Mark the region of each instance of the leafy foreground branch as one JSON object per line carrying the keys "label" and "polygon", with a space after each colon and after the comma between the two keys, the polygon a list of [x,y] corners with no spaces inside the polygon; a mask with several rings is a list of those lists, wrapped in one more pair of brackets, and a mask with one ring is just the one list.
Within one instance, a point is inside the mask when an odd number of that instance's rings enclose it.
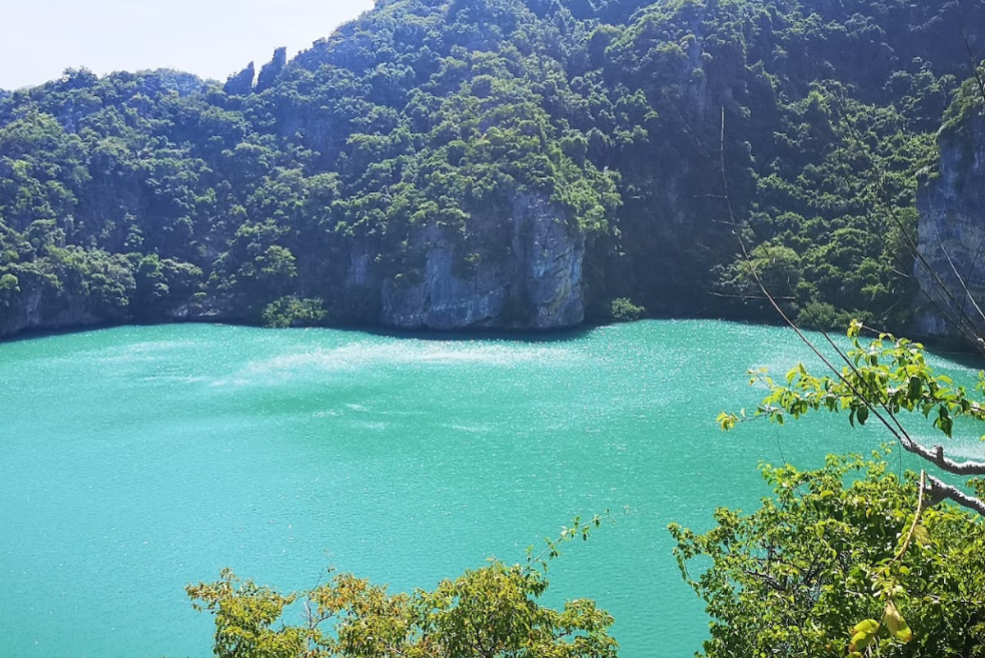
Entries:
{"label": "leafy foreground branch", "polygon": [[[577,537],[587,539],[590,530],[602,521],[597,516],[586,524],[577,520],[536,557],[529,549],[526,563],[509,566],[493,558],[484,568],[466,572],[456,579],[444,581],[433,591],[418,590],[411,594],[390,594],[386,588],[348,574],[336,574],[328,582],[309,591],[281,594],[271,588],[239,579],[227,569],[217,582],[187,587],[196,608],[214,614],[216,627],[214,653],[219,658],[449,658],[615,658],[618,645],[607,633],[614,619],[589,599],[568,601],[561,612],[536,603],[548,588],[546,576],[548,562],[559,554],[559,544]],[[294,625],[283,620],[284,615],[301,620]]]}
{"label": "leafy foreground branch", "polygon": [[[886,472],[885,462],[830,457],[824,470],[802,473],[790,467],[763,469],[777,496],[749,517],[723,509],[717,513],[718,528],[702,536],[674,526],[677,556],[685,577],[706,600],[713,619],[713,639],[705,645],[708,655],[887,656],[985,656],[985,528],[985,479],[971,479],[962,485],[949,483],[924,471],[901,482]],[[878,421],[905,450],[920,457],[948,476],[984,476],[985,462],[949,458],[943,445],[927,446],[913,438],[902,421],[903,414],[920,414],[940,433],[950,439],[962,418],[962,429],[985,420],[985,405],[946,376],[936,374],[926,361],[922,344],[884,334],[863,345],[860,322],[852,321],[848,334],[852,347],[844,352],[825,334],[844,366],[840,370],[803,336],[833,375],[815,377],[800,363],[787,374],[785,384],[776,383],[765,370],[750,371],[751,383],[765,385],[769,391],[753,415],[722,413],[717,420],[726,431],[741,422],[763,417],[780,424],[814,411],[847,412],[850,425]],[[687,563],[699,555],[711,558],[714,566],[696,580],[688,574]],[[937,506],[947,499],[972,512]],[[977,390],[985,394],[985,374],[981,374]]]}
{"label": "leafy foreground branch", "polygon": [[[951,506],[923,508],[918,475],[909,474],[901,481],[888,471],[884,461],[850,457],[829,457],[824,469],[802,472],[790,466],[762,469],[776,496],[763,500],[762,508],[750,515],[723,508],[715,513],[717,527],[702,535],[673,524],[671,531],[677,542],[675,553],[685,579],[706,602],[711,619],[711,639],[703,645],[708,658],[732,656],[979,656],[985,654],[985,528],[976,516]],[[698,576],[691,575],[695,560],[703,568],[710,557],[711,566]]]}
{"label": "leafy foreground branch", "polygon": [[[899,418],[902,413],[918,412],[931,421],[933,428],[948,438],[952,437],[956,418],[964,418],[979,422],[985,421],[985,407],[982,402],[971,397],[965,387],[955,385],[949,377],[936,374],[926,362],[923,345],[884,333],[864,346],[859,337],[863,325],[854,320],[847,333],[853,346],[846,353],[839,353],[846,365],[833,376],[815,377],[800,363],[786,375],[786,385],[778,384],[763,370],[750,372],[752,383],[763,383],[770,391],[752,417],[766,417],[782,425],[787,416],[797,419],[811,411],[847,412],[850,425],[863,425],[872,419],[881,423],[905,450],[922,458],[947,473],[960,476],[985,476],[985,462],[956,460],[947,456],[943,445],[925,446],[911,436]],[[929,474],[925,479],[930,505],[948,499],[985,517],[985,482],[979,479],[969,481],[967,485],[977,492],[978,497],[969,496],[963,490]],[[721,427],[727,431],[748,418],[743,414],[722,413],[717,419]],[[980,393],[985,393],[985,374],[981,374],[977,388]]]}

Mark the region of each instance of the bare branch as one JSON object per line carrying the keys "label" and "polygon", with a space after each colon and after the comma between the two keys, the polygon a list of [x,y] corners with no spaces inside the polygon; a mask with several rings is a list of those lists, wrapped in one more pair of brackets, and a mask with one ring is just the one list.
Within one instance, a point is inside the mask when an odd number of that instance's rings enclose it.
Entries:
{"label": "bare branch", "polygon": [[907,534],[902,546],[897,554],[890,563],[890,565],[901,560],[906,553],[910,546],[920,521],[921,516],[925,508],[924,502],[927,491],[926,480],[927,476],[925,471],[921,471],[920,480],[920,487],[917,507],[913,521]]}
{"label": "bare branch", "polygon": [[971,510],[982,516],[985,516],[985,502],[975,497],[966,494],[957,488],[942,481],[932,476],[928,476],[928,488],[930,496],[929,505],[936,505],[945,500],[949,500],[961,506]]}
{"label": "bare branch", "polygon": [[[896,416],[886,405],[884,401],[873,402],[869,396],[863,394],[818,348],[786,313],[765,285],[755,267],[749,268],[757,285],[770,304],[787,325],[795,332],[798,337],[822,362],[830,370],[850,389],[857,398],[863,401],[870,412],[904,447],[908,445],[919,446],[910,437]],[[751,256],[742,238],[731,201],[726,172],[725,149],[725,124],[726,114],[723,106],[721,117],[720,166],[724,195],[730,220],[744,258],[748,262],[752,262]],[[821,330],[822,335],[829,344],[860,380],[864,381],[853,363],[827,332]],[[879,410],[885,411],[886,417]]]}
{"label": "bare branch", "polygon": [[911,439],[901,442],[902,447],[910,453],[915,454],[937,466],[948,473],[965,476],[972,476],[985,475],[985,463],[973,461],[958,462],[945,456],[943,446],[938,445],[931,449],[921,445]]}
{"label": "bare branch", "polygon": [[743,574],[751,578],[759,580],[772,589],[781,593],[785,593],[788,592],[789,588],[784,586],[777,578],[769,574],[750,570],[742,570]]}
{"label": "bare branch", "polygon": [[[937,234],[939,246],[947,261],[953,273],[957,279],[964,293],[964,299],[970,301],[980,317],[985,323],[985,315],[978,303],[971,294],[969,289],[964,279],[961,275],[953,261],[942,239],[938,229]],[[962,299],[962,304],[965,302]]]}

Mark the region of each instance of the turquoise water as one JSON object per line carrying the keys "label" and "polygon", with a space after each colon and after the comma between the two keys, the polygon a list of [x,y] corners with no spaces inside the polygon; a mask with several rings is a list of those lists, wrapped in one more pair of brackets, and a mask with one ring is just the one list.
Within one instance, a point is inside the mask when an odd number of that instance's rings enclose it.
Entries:
{"label": "turquoise water", "polygon": [[[431,586],[494,555],[509,562],[522,560],[526,546],[555,533],[574,516],[612,510],[616,523],[602,526],[588,543],[571,544],[551,569],[550,602],[591,596],[618,619],[613,631],[626,658],[693,655],[707,632],[701,603],[679,578],[666,525],[672,521],[705,529],[715,506],[752,507],[766,491],[756,469],[760,460],[816,466],[826,453],[869,450],[887,438],[876,430],[853,432],[822,417],[780,428],[752,422],[724,435],[713,422],[720,410],[754,406],[762,392],[747,386],[746,369],[761,366],[784,372],[806,353],[795,337],[784,330],[704,321],[652,321],[536,340],[469,338],[439,340],[326,330],[275,331],[202,325],[121,328],[0,343],[0,657],[209,656],[212,618],[192,610],[183,590],[185,583],[214,579],[226,565],[245,577],[287,589],[311,587],[323,580],[328,566],[386,583],[397,590]],[[965,454],[977,453],[978,444],[958,442]],[[937,359],[963,376],[963,368]]]}

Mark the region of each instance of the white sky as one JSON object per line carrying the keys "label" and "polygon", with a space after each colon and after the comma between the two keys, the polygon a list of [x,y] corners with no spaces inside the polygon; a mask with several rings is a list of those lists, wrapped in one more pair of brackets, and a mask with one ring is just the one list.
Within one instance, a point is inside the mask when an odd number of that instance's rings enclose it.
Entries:
{"label": "white sky", "polygon": [[155,68],[173,68],[222,81],[254,60],[258,68],[269,61],[276,46],[287,46],[289,58],[319,38],[328,36],[340,25],[372,7],[374,0],[0,0],[0,90],[36,85],[60,76],[64,69],[84,66],[101,75],[116,70],[137,70]]}

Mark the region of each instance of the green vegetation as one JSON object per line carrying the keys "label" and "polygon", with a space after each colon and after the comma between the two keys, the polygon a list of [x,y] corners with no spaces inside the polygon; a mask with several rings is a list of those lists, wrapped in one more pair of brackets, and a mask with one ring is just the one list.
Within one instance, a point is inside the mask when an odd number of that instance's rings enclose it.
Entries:
{"label": "green vegetation", "polygon": [[[561,219],[559,230],[586,243],[584,295],[596,316],[632,320],[645,312],[774,319],[757,280],[803,322],[827,327],[853,316],[883,326],[906,328],[916,293],[908,237],[916,231],[916,174],[935,162],[937,130],[958,138],[978,104],[976,62],[960,36],[985,22],[985,2],[874,0],[570,0],[379,0],[376,9],[288,62],[282,49],[252,84],[252,66],[223,86],[170,70],[95,76],[83,68],[37,88],[0,94],[0,336],[30,328],[106,322],[225,318],[283,326],[380,321],[381,289],[410,287],[426,275],[428,250],[439,241],[454,249],[456,277],[476,281],[481,264],[500,261],[513,249],[516,213],[539,203]],[[982,646],[982,524],[939,503],[945,498],[981,513],[985,504],[937,478],[898,481],[880,463],[834,459],[820,472],[765,468],[778,497],[750,516],[722,510],[709,534],[674,529],[684,575],[708,602],[714,625],[706,655],[969,655]],[[283,595],[225,573],[218,583],[189,588],[194,600],[216,615],[218,656],[611,656],[610,617],[585,600],[554,612],[535,603],[548,584],[538,563],[516,568],[494,562],[431,591],[398,596],[347,575],[303,594]],[[985,465],[958,463],[912,440],[894,419],[900,411],[922,411],[948,437],[957,417],[985,418],[980,404],[926,366],[919,346],[887,336],[864,347],[854,326],[848,366],[837,377],[814,377],[800,367],[780,386],[757,374],[772,390],[758,413],[778,422],[815,410],[848,411],[850,423],[883,419],[903,448],[954,474],[985,475]],[[275,626],[289,605],[308,602],[306,623]],[[505,302],[511,325],[531,315],[519,293]],[[712,558],[710,569],[692,580],[686,566],[693,558]],[[753,246],[748,259],[740,255],[736,237]],[[726,428],[743,419],[724,413]]]}
{"label": "green vegetation", "polygon": [[[901,482],[882,459],[868,460],[855,456],[829,459],[825,469],[802,472],[790,466],[762,469],[775,494],[752,514],[720,508],[715,515],[716,527],[703,535],[672,526],[677,545],[676,553],[686,580],[707,603],[712,620],[711,639],[705,643],[703,655],[710,657],[772,655],[813,657],[908,656],[979,656],[985,642],[985,526],[973,515],[947,506],[925,509],[916,527],[913,513],[918,509],[919,481],[910,473]],[[712,566],[696,574],[691,570],[703,568],[709,558]]]}
{"label": "green vegetation", "polygon": [[[713,619],[711,639],[704,646],[707,657],[779,653],[789,656],[864,656],[979,655],[985,646],[985,584],[982,557],[985,552],[985,502],[985,462],[954,460],[942,445],[927,447],[900,418],[907,413],[919,413],[947,438],[970,421],[985,422],[985,409],[966,389],[928,367],[921,344],[883,334],[865,344],[860,338],[862,324],[855,320],[849,329],[850,349],[837,355],[845,365],[840,370],[827,360],[832,376],[813,376],[801,363],[786,374],[786,384],[776,383],[765,371],[751,371],[751,383],[765,385],[769,392],[753,415],[722,413],[718,420],[724,430],[760,417],[780,424],[815,411],[847,412],[850,425],[880,422],[907,452],[917,455],[942,474],[975,478],[960,487],[926,472],[899,480],[882,460],[830,457],[825,469],[803,473],[790,466],[763,469],[776,495],[750,516],[724,509],[716,512],[716,528],[703,535],[672,525],[682,574],[704,600]],[[697,577],[690,576],[688,563],[698,557],[711,558],[712,566]],[[985,391],[985,373],[981,373],[978,391]],[[940,503],[950,501],[974,513]]]}
{"label": "green vegetation", "polygon": [[274,327],[285,327],[316,326],[326,318],[327,312],[323,307],[323,301],[318,299],[300,299],[295,296],[288,296],[280,299],[267,306],[263,313],[263,321],[265,326]]}
{"label": "green vegetation", "polygon": [[[847,410],[849,423],[863,425],[869,420],[878,421],[903,448],[947,473],[960,476],[985,476],[985,463],[955,461],[946,455],[944,446],[929,447],[912,437],[900,415],[918,413],[928,420],[932,417],[932,429],[951,439],[957,422],[968,421],[985,422],[985,406],[947,376],[936,374],[926,361],[923,345],[887,334],[882,334],[864,345],[860,337],[864,326],[857,320],[852,322],[848,332],[852,347],[846,352],[837,349],[838,358],[846,365],[837,370],[831,360],[824,360],[832,375],[814,377],[801,363],[786,374],[786,385],[777,383],[764,371],[751,371],[751,384],[763,384],[769,391],[751,419],[724,412],[717,419],[723,429],[732,429],[738,422],[763,417],[782,425],[787,417],[797,419],[810,412],[825,411],[837,413]],[[948,498],[985,516],[985,502],[968,496],[959,489],[929,475],[927,488],[939,501]],[[967,486],[985,496],[985,481],[971,480]],[[985,393],[985,372],[981,372],[977,389],[979,393]],[[820,355],[816,347],[807,343]]]}
{"label": "green vegetation", "polygon": [[[284,595],[249,581],[243,582],[226,570],[218,582],[187,587],[197,609],[212,612],[216,625],[214,655],[219,658],[323,658],[412,656],[418,658],[495,658],[540,656],[554,658],[615,658],[618,644],[606,632],[614,620],[587,599],[567,602],[561,612],[537,604],[549,585],[546,576],[548,561],[559,554],[559,544],[579,536],[586,540],[591,529],[602,522],[598,516],[585,525],[576,520],[537,557],[528,551],[526,564],[510,566],[492,559],[487,566],[442,583],[432,592],[418,590],[411,594],[390,594],[384,586],[376,586],[347,574],[335,574],[329,582],[306,592]],[[281,618],[291,606],[304,603],[301,623],[287,623]]]}
{"label": "green vegetation", "polygon": [[[722,198],[721,155],[740,233],[751,243],[769,245],[768,277],[791,309],[824,308],[825,324],[852,314],[891,326],[905,327],[912,299],[912,256],[899,246],[914,223],[915,173],[935,158],[934,137],[955,90],[972,72],[956,7],[952,2],[684,0],[663,1],[384,0],[373,11],[287,63],[281,51],[253,86],[251,67],[222,86],[173,71],[118,73],[99,78],[85,70],[68,70],[60,80],[0,97],[0,334],[38,326],[183,318],[224,318],[284,325],[281,299],[318,300],[325,313],[304,311],[286,323],[379,322],[381,288],[420,281],[428,247],[439,236],[454,247],[456,272],[467,279],[483,263],[496,263],[512,250],[512,218],[519,204],[546,203],[572,233],[586,237],[584,292],[590,313],[605,319],[612,299],[627,298],[655,313],[772,318],[749,281]],[[964,25],[985,22],[985,2],[964,0]]]}
{"label": "green vegetation", "polygon": [[636,305],[630,300],[626,298],[616,298],[611,305],[611,319],[617,322],[629,322],[638,320],[646,313],[644,308]]}

